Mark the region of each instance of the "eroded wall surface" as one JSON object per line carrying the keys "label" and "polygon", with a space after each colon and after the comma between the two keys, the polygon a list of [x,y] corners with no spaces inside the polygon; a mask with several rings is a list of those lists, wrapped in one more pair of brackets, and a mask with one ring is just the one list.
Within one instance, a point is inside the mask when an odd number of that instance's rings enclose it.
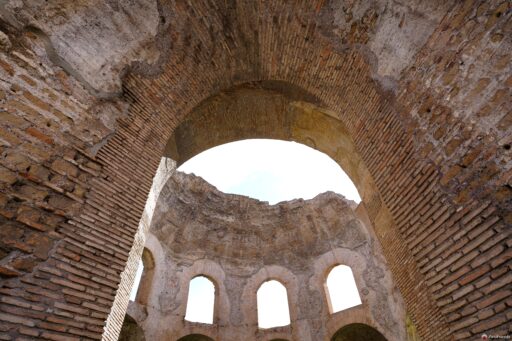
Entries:
{"label": "eroded wall surface", "polygon": [[[154,274],[129,310],[144,331],[147,340],[174,340],[189,334],[203,334],[217,340],[268,340],[276,338],[291,340],[329,340],[336,331],[346,324],[358,322],[374,326],[391,340],[405,340],[405,313],[403,301],[393,281],[374,235],[354,211],[356,204],[332,192],[327,192],[307,201],[295,200],[274,205],[246,197],[222,193],[199,177],[176,172],[162,190],[157,204],[146,247],[151,253],[155,262]],[[262,283],[272,279],[279,280],[287,287],[291,322],[290,326],[265,330],[257,328],[256,291]],[[329,271],[338,264],[351,266],[363,305],[330,315],[324,286]],[[216,302],[213,326],[184,320],[187,302],[189,281],[199,275],[205,275],[216,284]]]}

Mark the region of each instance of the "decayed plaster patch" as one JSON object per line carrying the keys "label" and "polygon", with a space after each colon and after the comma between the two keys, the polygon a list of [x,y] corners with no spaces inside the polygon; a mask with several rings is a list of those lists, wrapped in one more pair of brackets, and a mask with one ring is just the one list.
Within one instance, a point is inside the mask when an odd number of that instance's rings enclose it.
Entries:
{"label": "decayed plaster patch", "polygon": [[48,2],[11,0],[4,3],[0,8],[0,18],[20,31],[26,30],[37,31],[40,36],[44,38],[47,52],[53,62],[78,79],[98,97],[109,98],[119,94],[121,90],[121,77],[134,64],[156,64],[161,56],[162,49],[157,48],[155,40],[160,30],[165,30],[168,24],[164,16],[159,14],[159,6],[156,0],[138,1],[124,1],[110,2],[87,0],[67,2]]}

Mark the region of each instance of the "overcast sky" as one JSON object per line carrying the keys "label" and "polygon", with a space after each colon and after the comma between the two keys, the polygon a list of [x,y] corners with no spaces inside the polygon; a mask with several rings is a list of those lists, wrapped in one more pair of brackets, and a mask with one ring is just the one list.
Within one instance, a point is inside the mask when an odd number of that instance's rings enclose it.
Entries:
{"label": "overcast sky", "polygon": [[285,141],[256,139],[258,140],[246,140],[225,144],[208,150],[185,162],[178,170],[200,176],[223,192],[244,195],[274,204],[278,202],[297,198],[310,199],[326,191],[332,191],[342,194],[347,198],[359,203],[360,199],[357,190],[348,177],[341,169],[338,164],[326,155],[302,144]]}

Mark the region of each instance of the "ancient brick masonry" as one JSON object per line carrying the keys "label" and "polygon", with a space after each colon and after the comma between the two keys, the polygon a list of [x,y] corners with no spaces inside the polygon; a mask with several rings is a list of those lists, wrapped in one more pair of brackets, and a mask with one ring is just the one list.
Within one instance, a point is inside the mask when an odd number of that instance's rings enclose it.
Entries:
{"label": "ancient brick masonry", "polygon": [[[408,1],[405,5],[384,1],[339,2],[333,1],[231,1],[195,2],[141,1],[138,5],[112,1],[99,4],[85,0],[66,4],[30,1],[8,1],[0,8],[0,235],[0,339],[8,340],[37,338],[51,340],[98,339],[117,340],[137,259],[142,252],[144,238],[134,239],[152,181],[169,136],[204,100],[253,82],[278,81],[285,85],[271,90],[329,111],[344,127],[353,147],[349,158],[357,159],[366,184],[360,188],[365,206],[407,310],[422,340],[473,339],[482,333],[511,334],[511,253],[512,129],[511,4],[506,1]],[[329,146],[318,127],[306,122],[300,129],[305,144]],[[251,136],[249,127],[233,135],[239,139]],[[288,90],[298,88],[309,96],[293,97]],[[212,122],[211,126],[221,133],[228,125]],[[276,133],[270,128],[259,137],[272,137]],[[197,140],[197,151],[210,147]]]}
{"label": "ancient brick masonry", "polygon": [[13,325],[20,325],[19,335],[59,340],[66,331],[78,337],[99,338],[119,281],[119,272],[123,270],[127,252],[131,246],[129,241],[123,241],[121,230],[116,238],[115,231],[102,232],[98,227],[113,217],[101,204],[88,196],[88,207],[84,207],[87,193],[91,194],[92,178],[100,178],[101,162],[89,151],[111,132],[112,117],[99,118],[95,109],[118,117],[123,107],[114,101],[100,107],[87,107],[83,103],[94,101],[73,79],[49,65],[34,53],[40,52],[41,42],[36,35],[26,34],[10,54],[3,54],[0,64],[5,86],[2,90],[1,133],[2,149],[1,184],[2,258],[0,268],[2,276],[2,330],[4,339],[10,339],[9,332]]}

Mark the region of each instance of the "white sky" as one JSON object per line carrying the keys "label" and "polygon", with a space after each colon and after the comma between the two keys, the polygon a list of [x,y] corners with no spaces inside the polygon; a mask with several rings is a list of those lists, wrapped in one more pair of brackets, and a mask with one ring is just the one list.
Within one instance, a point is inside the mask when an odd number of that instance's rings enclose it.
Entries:
{"label": "white sky", "polygon": [[325,154],[304,145],[292,142],[275,140],[253,139],[224,144],[210,149],[185,162],[178,170],[200,176],[223,192],[244,195],[274,204],[281,201],[291,200],[297,198],[310,199],[323,192],[332,191],[342,194],[347,198],[360,203],[360,198],[356,189],[352,182],[335,161]]}
{"label": "white sky", "polygon": [[194,278],[190,281],[188,298],[186,310],[185,319],[192,322],[197,322],[213,324],[215,288],[212,282],[204,276],[199,276]]}
{"label": "white sky", "polygon": [[136,296],[138,288],[140,283],[143,270],[143,264],[142,260],[143,259],[139,260],[139,263],[135,278],[131,293],[130,294],[130,301],[135,301]]}
{"label": "white sky", "polygon": [[289,308],[286,288],[282,284],[275,280],[271,280],[263,283],[257,291],[258,326],[261,328],[269,328],[281,326],[285,326],[290,324]]}
{"label": "white sky", "polygon": [[361,304],[361,302],[357,287],[350,267],[343,265],[339,265],[332,269],[327,278],[327,284],[331,301],[332,313],[334,313]]}
{"label": "white sky", "polygon": [[[273,204],[298,198],[310,199],[326,191],[338,192],[349,199],[359,203],[360,197],[354,185],[338,164],[325,154],[304,145],[292,142],[260,139],[256,140],[246,140],[225,144],[208,150],[185,162],[178,170],[200,176],[223,192],[248,196]],[[278,281],[268,281],[261,286],[257,294],[259,327],[266,328],[288,325],[290,321],[286,290]],[[187,321],[209,323],[213,323],[214,286],[207,278],[201,276],[193,279],[190,284],[186,315]],[[338,266],[332,270],[327,280],[333,311],[336,312],[362,303],[350,268],[345,266]],[[130,299],[134,301],[142,272],[142,261],[141,261]]]}

